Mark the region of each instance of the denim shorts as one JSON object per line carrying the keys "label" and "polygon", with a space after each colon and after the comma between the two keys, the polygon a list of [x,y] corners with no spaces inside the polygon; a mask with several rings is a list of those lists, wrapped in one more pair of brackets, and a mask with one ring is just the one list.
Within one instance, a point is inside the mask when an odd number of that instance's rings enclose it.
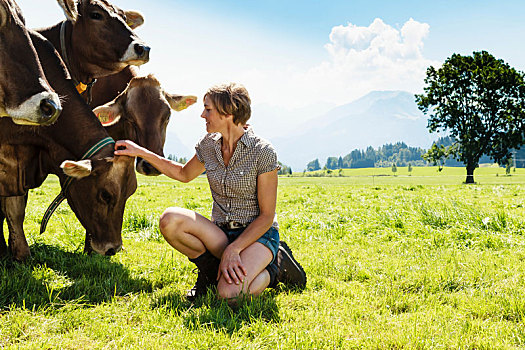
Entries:
{"label": "denim shorts", "polygon": [[[278,251],[279,245],[279,233],[277,229],[272,226],[268,231],[263,234],[256,242],[260,243],[267,247],[271,251],[273,256],[272,260],[270,264],[275,260]],[[229,243],[232,243],[235,239],[239,237],[246,228],[230,229],[226,229],[220,228],[226,234]]]}

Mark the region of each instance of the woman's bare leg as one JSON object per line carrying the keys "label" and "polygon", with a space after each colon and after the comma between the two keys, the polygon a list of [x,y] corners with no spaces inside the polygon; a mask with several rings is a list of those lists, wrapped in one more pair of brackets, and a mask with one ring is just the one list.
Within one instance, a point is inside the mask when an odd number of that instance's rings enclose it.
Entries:
{"label": "woman's bare leg", "polygon": [[[191,260],[197,258],[208,250],[219,259],[227,246],[228,240],[224,232],[209,220],[196,212],[183,208],[173,207],[168,209],[161,215],[159,224],[161,232],[168,243]],[[271,278],[265,269],[272,259],[272,253],[268,248],[259,242],[255,242],[240,253],[240,257],[248,274],[242,284],[229,283],[221,276],[217,286],[219,296],[227,300],[232,305],[236,304],[236,299],[240,294],[259,295],[269,284]]]}
{"label": "woman's bare leg", "polygon": [[268,285],[270,281],[270,277],[268,273],[265,269],[272,259],[272,252],[265,246],[259,242],[255,242],[241,252],[240,256],[247,273],[247,275],[242,283],[238,285],[234,283],[228,283],[222,275],[220,279],[217,288],[220,297],[228,300],[229,303],[235,303],[236,299],[240,294],[259,295]]}
{"label": "woman's bare leg", "polygon": [[193,259],[201,255],[207,250],[219,259],[228,244],[227,238],[223,231],[205,217],[193,211],[184,208],[172,207],[165,210],[161,216],[159,224],[160,230],[167,242],[177,250],[189,258]]}

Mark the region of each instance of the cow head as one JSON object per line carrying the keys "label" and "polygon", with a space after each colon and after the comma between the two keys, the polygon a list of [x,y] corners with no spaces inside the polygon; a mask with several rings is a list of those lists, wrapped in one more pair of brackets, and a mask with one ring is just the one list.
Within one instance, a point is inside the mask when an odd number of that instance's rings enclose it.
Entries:
{"label": "cow head", "polygon": [[24,19],[19,8],[13,0],[0,0],[0,117],[11,117],[15,123],[29,125],[49,125],[55,122],[61,111],[61,105],[57,94],[53,92],[46,80],[36,52],[25,27]]}
{"label": "cow head", "polygon": [[81,69],[96,78],[112,74],[118,72],[129,65],[140,65],[149,61],[150,48],[143,43],[132,30],[144,22],[142,15],[135,11],[123,11],[106,0],[57,0],[67,17],[73,24],[73,30],[71,35],[72,49],[72,56],[81,58]]}
{"label": "cow head", "polygon": [[76,179],[71,183],[67,196],[68,203],[81,223],[86,229],[86,250],[96,252],[102,255],[113,255],[122,248],[122,239],[121,234],[125,204],[126,200],[135,192],[137,185],[136,178],[133,167],[133,158],[124,156],[112,157],[79,161],[64,161],[61,166],[65,174]]}
{"label": "cow head", "polygon": [[[169,94],[162,89],[159,81],[152,74],[145,77],[136,77],[131,80],[126,90],[121,93],[115,100],[105,105],[95,108],[94,112],[101,121],[104,126],[121,129],[116,137],[131,140],[163,157],[163,151],[166,135],[166,131],[171,113],[170,108],[176,111],[181,111],[196,102],[198,97]],[[146,175],[160,175],[159,171],[142,159],[138,157],[136,169],[140,173]],[[113,136],[109,128],[108,133]]]}

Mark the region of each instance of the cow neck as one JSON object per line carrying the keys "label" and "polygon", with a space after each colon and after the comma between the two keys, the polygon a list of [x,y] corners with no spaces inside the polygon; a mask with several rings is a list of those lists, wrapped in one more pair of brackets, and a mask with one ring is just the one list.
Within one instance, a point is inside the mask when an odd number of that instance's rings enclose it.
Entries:
{"label": "cow neck", "polygon": [[100,123],[84,100],[75,92],[70,84],[66,86],[62,87],[57,86],[58,90],[63,96],[67,96],[67,100],[63,105],[64,108],[61,117],[57,119],[56,123],[42,130],[53,143],[58,143],[63,150],[58,152],[61,154],[60,158],[72,156],[78,160],[89,148],[100,140],[109,136],[107,132]]}
{"label": "cow neck", "polygon": [[[72,49],[72,28],[73,24],[67,20],[61,23],[60,28],[60,46],[61,56],[67,68],[70,73],[72,81],[80,94],[84,93],[84,91],[87,91],[87,103],[90,104],[92,99],[92,86],[96,83],[97,79],[91,78],[88,74],[84,74],[82,78],[82,74],[77,71],[76,74],[73,70],[73,67],[71,63],[73,50]],[[68,23],[69,23],[71,28],[70,32],[68,37],[66,32]],[[70,47],[69,54],[68,51],[68,42]],[[80,68],[80,65],[75,66]]]}
{"label": "cow neck", "polygon": [[126,139],[140,144],[141,140],[139,139],[140,132],[137,121],[129,116],[133,115],[128,111],[127,106],[123,106],[124,110],[121,114],[121,119],[116,123],[112,125],[104,127],[108,134],[115,139]]}

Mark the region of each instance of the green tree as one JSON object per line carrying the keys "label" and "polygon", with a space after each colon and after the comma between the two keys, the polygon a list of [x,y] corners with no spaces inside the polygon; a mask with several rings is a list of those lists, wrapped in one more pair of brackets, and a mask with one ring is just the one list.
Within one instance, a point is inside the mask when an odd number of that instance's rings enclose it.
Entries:
{"label": "green tree", "polygon": [[344,167],[343,160],[344,159],[340,156],[339,155],[338,162],[338,168],[341,169]]}
{"label": "green tree", "polygon": [[182,157],[178,158],[176,155],[170,154],[167,157],[167,159],[180,163],[184,164],[187,163],[187,159],[186,157]]}
{"label": "green tree", "polygon": [[391,169],[394,174],[398,173],[397,172],[397,167],[395,163],[393,163]]}
{"label": "green tree", "polygon": [[315,171],[321,169],[318,159],[315,159],[307,164],[307,171]]}
{"label": "green tree", "polygon": [[326,167],[328,169],[337,169],[338,165],[338,158],[334,157],[329,157],[327,158]]}
{"label": "green tree", "polygon": [[278,162],[280,169],[278,171],[278,175],[290,175],[292,174],[292,170],[291,167],[287,166],[280,162]]}
{"label": "green tree", "polygon": [[480,158],[484,153],[500,164],[504,163],[510,158],[512,149],[525,143],[525,92],[524,75],[501,60],[495,58],[487,52],[474,52],[472,56],[453,55],[447,59],[441,68],[428,67],[425,82],[424,94],[416,95],[416,101],[420,110],[429,117],[428,128],[430,132],[447,131],[456,141],[455,147],[449,150],[449,155],[465,163],[467,172],[466,183],[474,183],[474,170],[478,167]]}

